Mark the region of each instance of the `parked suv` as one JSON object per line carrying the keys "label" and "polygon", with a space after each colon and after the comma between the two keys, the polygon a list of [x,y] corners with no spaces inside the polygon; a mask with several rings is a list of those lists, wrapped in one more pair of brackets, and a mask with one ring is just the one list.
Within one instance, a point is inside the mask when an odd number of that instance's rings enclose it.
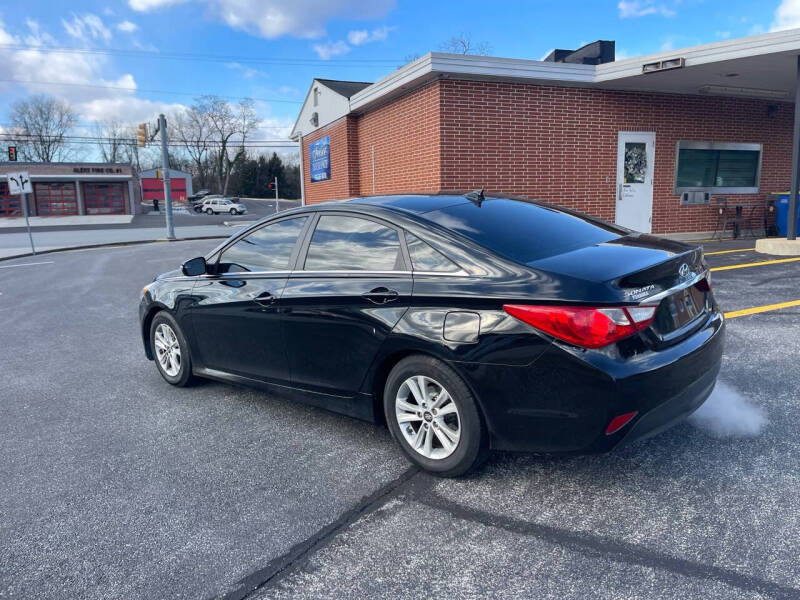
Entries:
{"label": "parked suv", "polygon": [[229,199],[222,197],[206,198],[201,204],[200,211],[210,215],[212,214],[229,213],[232,215],[246,214],[247,210],[246,206],[239,202],[238,198]]}

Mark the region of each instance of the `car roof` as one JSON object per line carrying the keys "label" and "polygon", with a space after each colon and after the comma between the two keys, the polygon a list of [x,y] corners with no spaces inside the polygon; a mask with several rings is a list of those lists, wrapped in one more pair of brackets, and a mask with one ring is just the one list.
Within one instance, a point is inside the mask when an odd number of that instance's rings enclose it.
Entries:
{"label": "car roof", "polygon": [[381,207],[416,214],[422,214],[455,205],[471,202],[462,195],[443,194],[441,195],[392,195],[357,198],[351,199],[347,203],[360,205]]}

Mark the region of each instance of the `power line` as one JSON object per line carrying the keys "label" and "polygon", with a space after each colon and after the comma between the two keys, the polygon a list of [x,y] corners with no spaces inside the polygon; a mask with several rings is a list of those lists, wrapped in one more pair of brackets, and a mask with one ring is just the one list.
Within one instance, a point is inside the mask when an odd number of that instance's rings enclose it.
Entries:
{"label": "power line", "polygon": [[[50,136],[49,141],[58,141],[68,145],[102,145],[116,144],[122,146],[131,146],[136,144],[137,140],[133,138],[95,138],[80,136]],[[298,144],[282,140],[255,140],[251,141],[229,143],[227,147],[231,149],[246,148],[251,149],[290,148],[299,149]],[[0,142],[15,142],[19,144],[31,143],[39,139],[34,136],[25,137],[0,134]],[[172,148],[197,148],[192,144],[180,141],[170,141],[167,145]],[[207,150],[218,150],[222,148],[222,142],[211,140],[205,144]]]}
{"label": "power line", "polygon": [[[29,84],[38,85],[48,85],[78,87],[98,89],[106,89],[119,90],[131,92],[138,92],[199,97],[208,94],[189,92],[184,92],[135,88],[116,86],[92,84],[86,84],[67,82],[44,81],[13,79],[0,79],[0,82]],[[285,103],[302,104],[302,101],[296,100],[278,99],[256,98],[241,96],[219,96],[217,97],[232,99],[248,99],[259,100],[264,102]]]}
{"label": "power line", "polygon": [[138,50],[91,48],[84,48],[68,46],[58,46],[19,44],[0,44],[0,49],[15,50],[33,50],[71,54],[90,54],[107,55],[161,59],[182,60],[200,62],[235,62],[253,64],[299,66],[374,66],[397,65],[405,61],[398,59],[374,59],[344,58],[318,59],[298,57],[267,57],[255,58],[246,56],[181,53]]}

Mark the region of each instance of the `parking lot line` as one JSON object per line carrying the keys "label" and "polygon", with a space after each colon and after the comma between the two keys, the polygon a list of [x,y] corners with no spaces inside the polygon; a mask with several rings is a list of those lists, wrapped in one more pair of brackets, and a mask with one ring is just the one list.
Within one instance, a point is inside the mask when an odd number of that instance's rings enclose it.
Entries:
{"label": "parking lot line", "polygon": [[22,264],[6,265],[0,266],[0,269],[13,268],[18,267],[31,266],[47,264],[52,264],[56,261],[41,261],[43,262],[23,263]]}
{"label": "parking lot line", "polygon": [[796,257],[792,258],[778,259],[773,260],[763,261],[716,267],[709,269],[713,272],[744,268],[762,266],[800,261],[800,257]]}
{"label": "parking lot line", "polygon": [[755,250],[754,246],[753,248],[749,248],[735,249],[718,251],[708,252],[704,252],[704,256],[718,255],[722,254],[742,252],[753,251]]}
{"label": "parking lot line", "polygon": [[729,319],[749,315],[772,311],[796,306],[800,306],[800,300],[791,301],[754,307],[724,313],[724,316]]}

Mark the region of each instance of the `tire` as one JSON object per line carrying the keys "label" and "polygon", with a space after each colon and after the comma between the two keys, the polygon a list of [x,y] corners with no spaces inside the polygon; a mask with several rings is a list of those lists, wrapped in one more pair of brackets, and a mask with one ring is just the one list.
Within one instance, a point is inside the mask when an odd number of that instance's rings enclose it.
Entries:
{"label": "tire", "polygon": [[237,210],[234,208],[233,208],[229,211],[232,216],[234,215],[238,215],[239,214]]}
{"label": "tire", "polygon": [[[455,477],[466,474],[480,465],[488,455],[488,435],[476,401],[472,393],[459,375],[443,362],[428,356],[412,355],[398,362],[388,376],[384,390],[384,413],[391,433],[409,459],[424,470],[443,477]],[[423,401],[427,406],[420,406],[417,393],[421,389],[420,382],[425,386]],[[445,439],[450,443],[449,448],[445,444]],[[398,418],[404,419],[402,426]],[[418,443],[420,450],[413,447]],[[440,415],[437,406],[442,409]],[[453,433],[459,434],[454,439]]]}
{"label": "tire", "polygon": [[207,208],[205,212],[209,215],[213,215],[214,213],[213,209],[209,208]]}
{"label": "tire", "polygon": [[[152,320],[150,331],[150,341],[157,369],[163,378],[172,385],[179,387],[185,387],[194,381],[191,366],[191,359],[188,344],[177,322],[172,315],[165,311],[160,311]],[[164,341],[178,345],[172,347],[177,351],[177,358],[173,352],[173,360],[162,360]],[[172,369],[177,363],[177,369]]]}

